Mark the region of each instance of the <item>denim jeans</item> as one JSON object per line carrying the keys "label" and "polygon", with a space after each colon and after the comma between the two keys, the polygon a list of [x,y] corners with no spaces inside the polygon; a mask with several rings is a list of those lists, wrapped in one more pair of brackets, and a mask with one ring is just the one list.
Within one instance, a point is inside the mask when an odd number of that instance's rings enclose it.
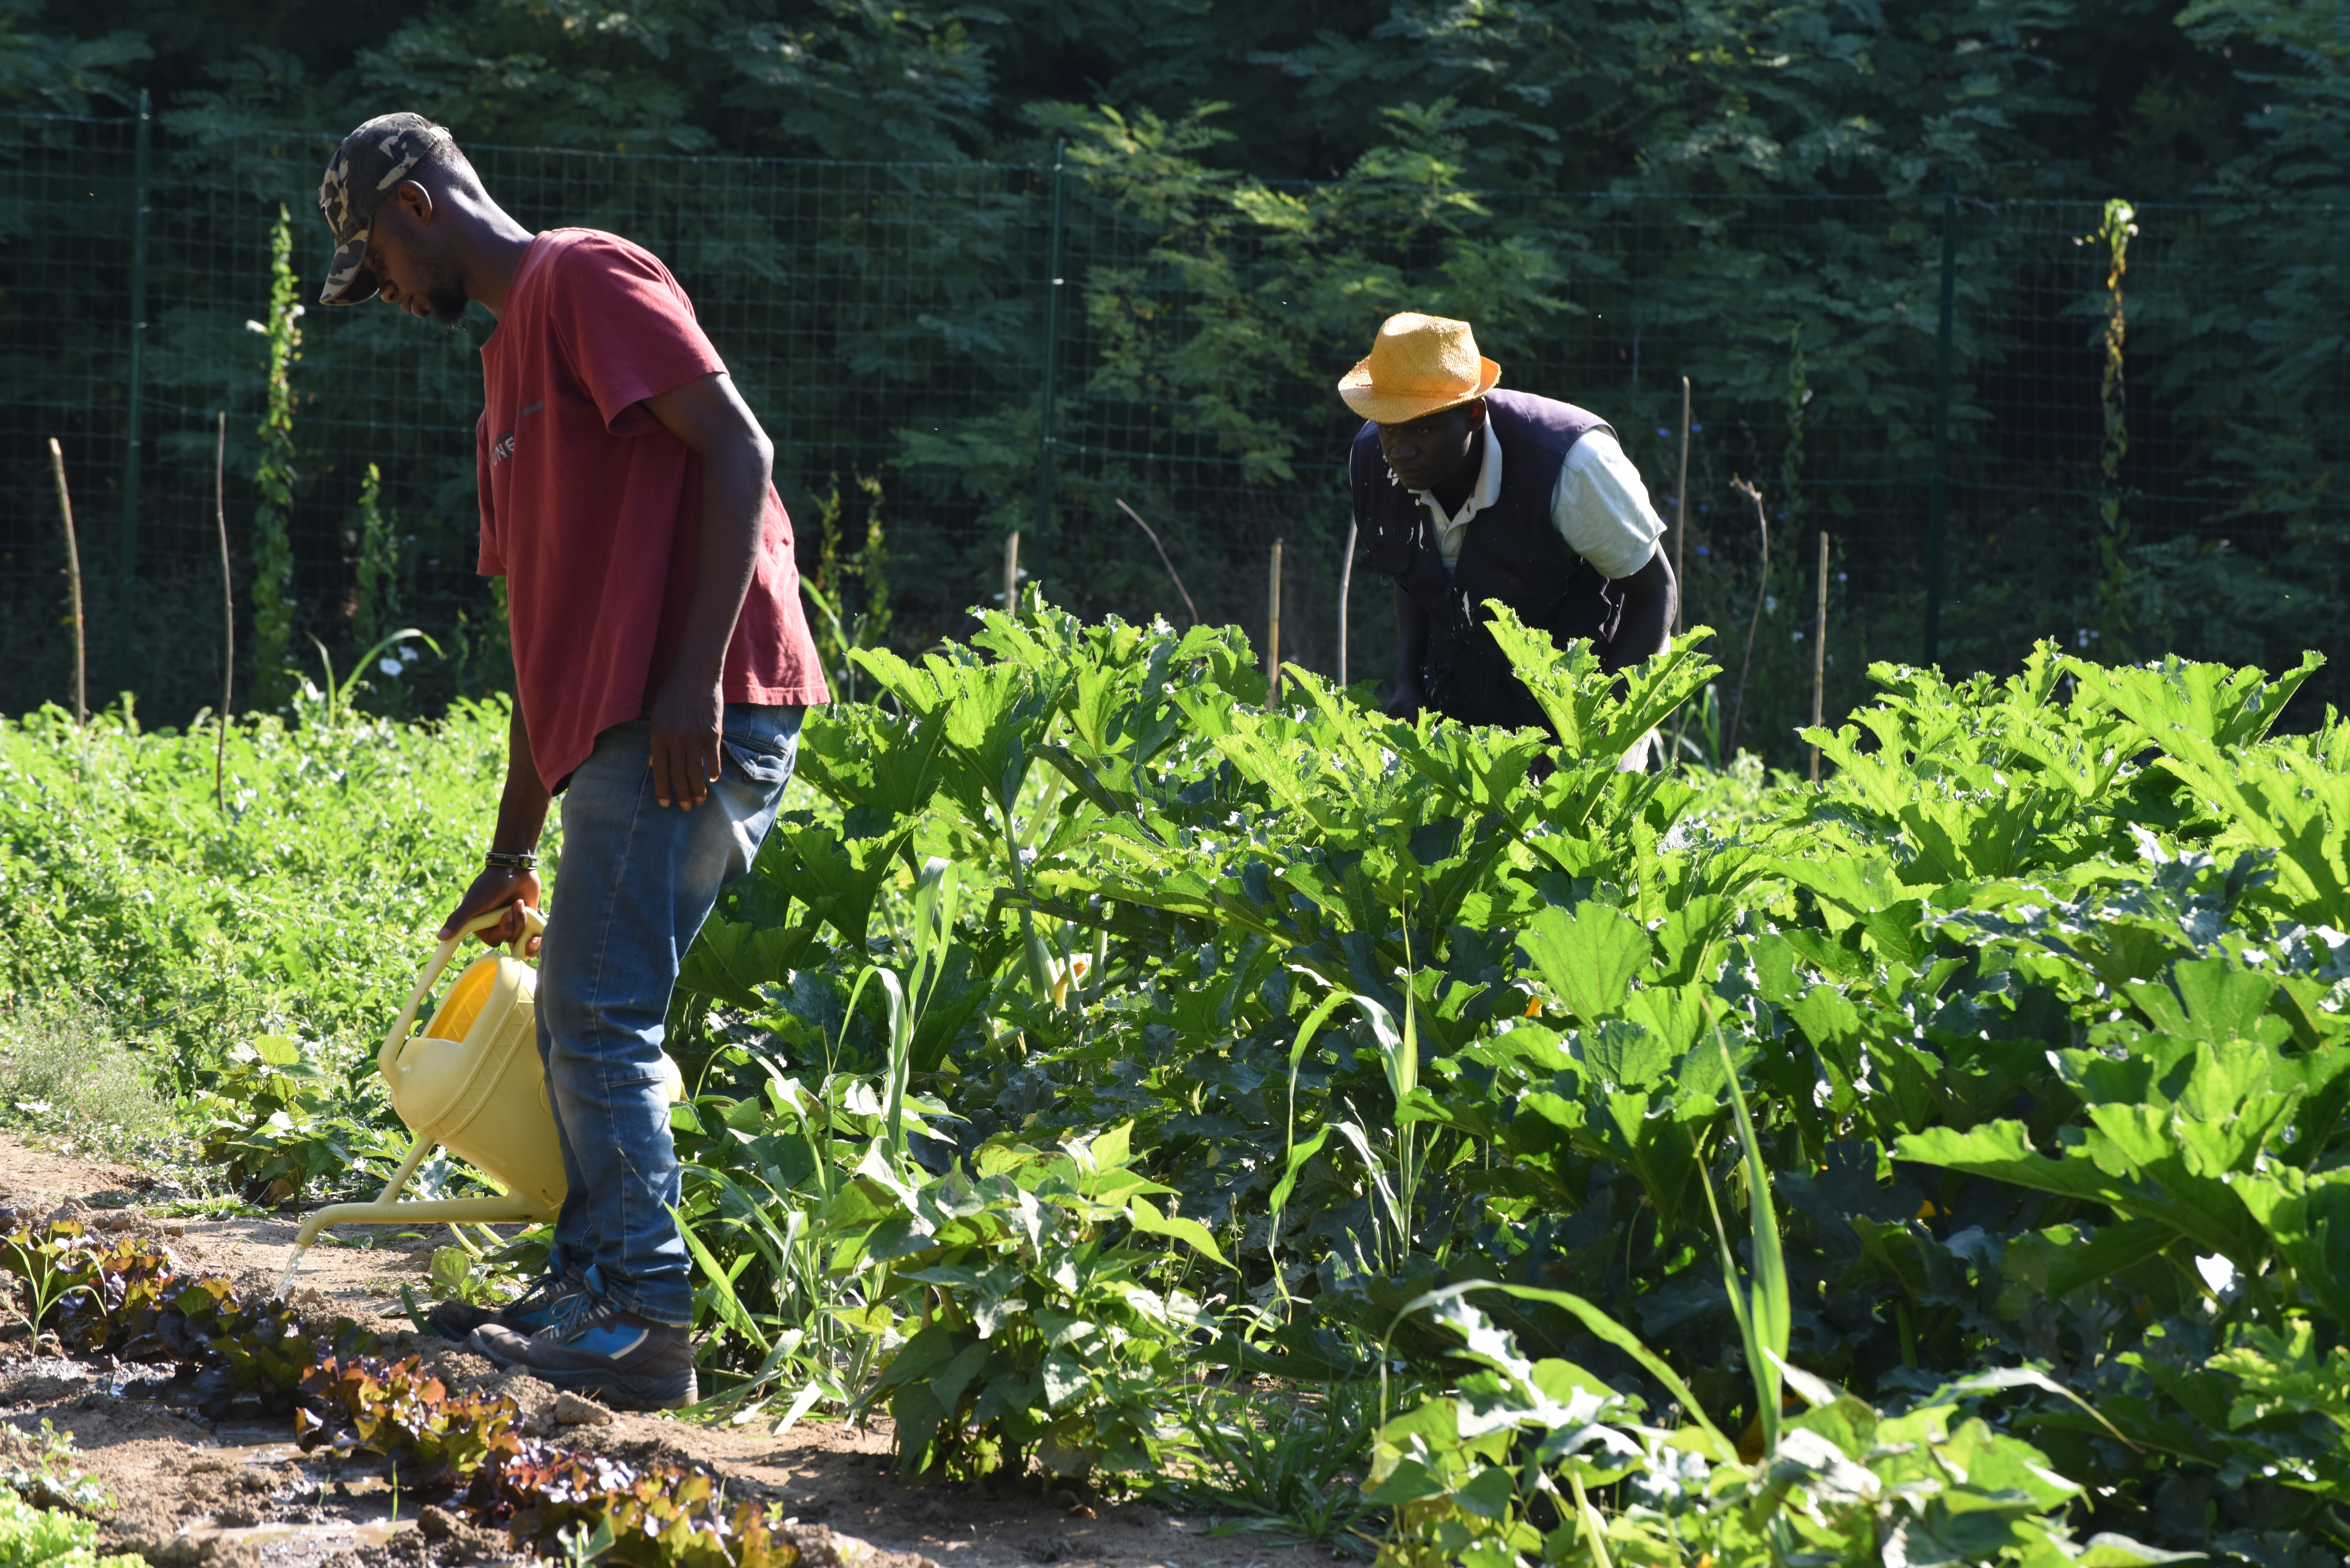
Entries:
{"label": "denim jeans", "polygon": [[775,817],[795,759],[801,708],[728,704],[723,712],[723,771],[702,804],[687,811],[656,803],[650,764],[650,721],[623,723],[601,732],[591,755],[571,776],[562,805],[563,841],[551,915],[540,958],[536,1005],[539,1050],[556,1119],[568,1190],[557,1220],[549,1271],[588,1284],[601,1298],[660,1323],[689,1325],[692,1301],[689,1257],[672,1214],[681,1197],[661,1059],[666,1017],[681,961],[726,883],[748,870]]}

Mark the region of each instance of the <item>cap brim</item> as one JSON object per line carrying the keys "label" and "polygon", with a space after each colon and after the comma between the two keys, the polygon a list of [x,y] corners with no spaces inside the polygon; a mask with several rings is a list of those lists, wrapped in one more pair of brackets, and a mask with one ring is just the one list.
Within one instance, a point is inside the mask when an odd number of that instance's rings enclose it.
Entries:
{"label": "cap brim", "polygon": [[370,233],[363,233],[336,248],[319,298],[322,305],[356,305],[374,298],[381,283],[365,265]]}
{"label": "cap brim", "polygon": [[1496,362],[1481,356],[1479,382],[1473,389],[1429,391],[1403,391],[1378,389],[1373,384],[1367,358],[1358,362],[1337,385],[1338,393],[1348,407],[1364,419],[1381,424],[1403,423],[1464,404],[1488,393],[1497,385],[1502,370]]}

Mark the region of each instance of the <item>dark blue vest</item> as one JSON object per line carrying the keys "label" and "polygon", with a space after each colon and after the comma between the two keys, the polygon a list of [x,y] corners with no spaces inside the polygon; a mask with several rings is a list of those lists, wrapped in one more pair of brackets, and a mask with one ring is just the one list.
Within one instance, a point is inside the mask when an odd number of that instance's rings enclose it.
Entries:
{"label": "dark blue vest", "polygon": [[1528,625],[1549,631],[1556,642],[1590,639],[1605,659],[1620,618],[1623,592],[1567,546],[1552,523],[1551,500],[1568,451],[1591,430],[1613,431],[1596,415],[1572,405],[1523,393],[1496,390],[1486,395],[1487,415],[1503,454],[1503,482],[1497,501],[1470,522],[1453,573],[1446,572],[1430,510],[1389,474],[1374,424],[1366,423],[1353,443],[1349,467],[1356,521],[1370,567],[1389,576],[1426,611],[1431,626],[1422,689],[1429,706],[1466,722],[1540,726],[1540,711],[1486,629],[1485,600],[1499,599]]}

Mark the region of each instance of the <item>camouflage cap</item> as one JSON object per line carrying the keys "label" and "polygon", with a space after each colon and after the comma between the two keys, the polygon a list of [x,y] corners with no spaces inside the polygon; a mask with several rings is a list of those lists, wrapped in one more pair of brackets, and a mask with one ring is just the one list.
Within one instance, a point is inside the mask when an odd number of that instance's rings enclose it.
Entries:
{"label": "camouflage cap", "polygon": [[346,136],[328,166],[319,192],[319,208],[332,233],[337,246],[320,297],[322,305],[352,305],[374,298],[381,283],[364,265],[374,218],[383,201],[434,148],[452,140],[451,132],[417,113],[399,112],[373,118]]}

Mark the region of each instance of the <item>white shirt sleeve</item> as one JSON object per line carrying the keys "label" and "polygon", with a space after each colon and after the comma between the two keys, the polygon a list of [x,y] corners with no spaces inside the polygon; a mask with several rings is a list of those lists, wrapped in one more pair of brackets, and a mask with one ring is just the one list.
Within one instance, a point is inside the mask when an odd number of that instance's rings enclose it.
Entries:
{"label": "white shirt sleeve", "polygon": [[1617,441],[1605,430],[1593,430],[1572,446],[1562,466],[1552,497],[1552,521],[1567,546],[1610,580],[1630,577],[1648,564],[1666,526],[1650,504],[1644,482]]}

